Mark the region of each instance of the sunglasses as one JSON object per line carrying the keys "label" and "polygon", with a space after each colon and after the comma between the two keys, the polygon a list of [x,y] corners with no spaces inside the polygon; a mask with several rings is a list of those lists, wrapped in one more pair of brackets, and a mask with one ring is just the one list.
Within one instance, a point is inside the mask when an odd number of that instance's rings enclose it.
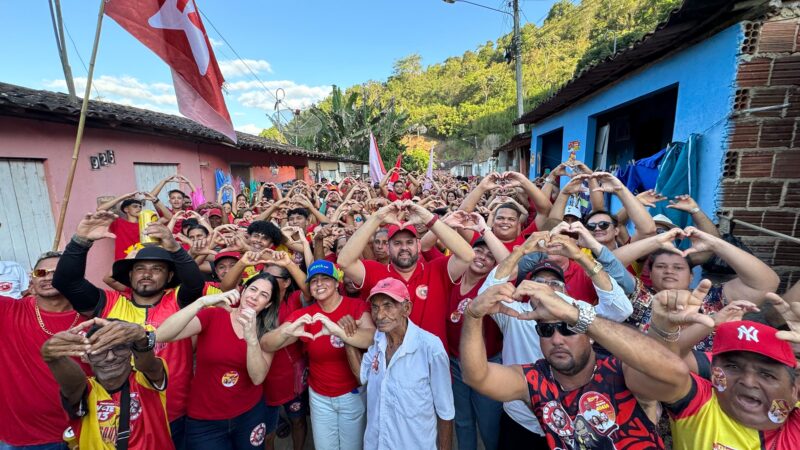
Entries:
{"label": "sunglasses", "polygon": [[604,221],[600,221],[602,222],[592,223],[588,223],[584,226],[590,231],[594,231],[597,229],[603,230],[607,230],[612,224],[612,222]]}
{"label": "sunglasses", "polygon": [[41,278],[46,276],[55,272],[55,269],[44,269],[40,268],[38,269],[34,269],[32,272],[32,276],[35,278]]}
{"label": "sunglasses", "polygon": [[536,331],[539,336],[543,338],[551,338],[554,334],[557,329],[562,336],[566,337],[575,335],[576,333],[568,329],[566,322],[558,322],[556,323],[537,323],[535,326]]}
{"label": "sunglasses", "polygon": [[556,290],[565,291],[565,283],[561,281],[557,280],[548,279],[540,278],[534,278],[532,281],[539,283],[545,284],[551,288]]}

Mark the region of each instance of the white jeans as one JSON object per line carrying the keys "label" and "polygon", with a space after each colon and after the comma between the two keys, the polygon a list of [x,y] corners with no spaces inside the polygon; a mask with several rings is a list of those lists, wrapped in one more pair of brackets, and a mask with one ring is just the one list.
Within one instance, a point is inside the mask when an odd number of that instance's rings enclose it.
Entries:
{"label": "white jeans", "polygon": [[336,397],[330,397],[319,394],[309,387],[311,418],[313,437],[316,450],[361,450],[363,446],[363,441],[366,424],[366,412],[364,399],[360,388],[358,394],[352,392]]}

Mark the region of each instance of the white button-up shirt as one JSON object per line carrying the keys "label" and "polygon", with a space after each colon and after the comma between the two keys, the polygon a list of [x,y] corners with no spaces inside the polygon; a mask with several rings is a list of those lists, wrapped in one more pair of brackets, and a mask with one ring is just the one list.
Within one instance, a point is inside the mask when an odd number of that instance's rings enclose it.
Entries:
{"label": "white button-up shirt", "polygon": [[390,450],[411,449],[436,449],[437,435],[437,417],[443,420],[452,420],[455,414],[448,355],[438,337],[420,328],[409,320],[407,330],[402,343],[392,356],[387,368],[386,359],[387,338],[383,332],[376,332],[373,344],[363,356],[360,375],[361,382],[367,386],[367,424],[364,440],[364,448],[369,450],[380,449]]}

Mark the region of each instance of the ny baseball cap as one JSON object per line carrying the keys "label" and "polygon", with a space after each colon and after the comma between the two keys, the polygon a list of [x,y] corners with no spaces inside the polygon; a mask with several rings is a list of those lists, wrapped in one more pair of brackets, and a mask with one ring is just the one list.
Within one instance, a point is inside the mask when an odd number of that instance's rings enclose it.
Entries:
{"label": "ny baseball cap", "polygon": [[564,282],[564,275],[563,271],[559,266],[548,260],[542,260],[533,267],[527,278],[530,279],[534,277],[538,273],[544,271],[548,271],[553,272],[557,276],[560,281]]}
{"label": "ny baseball cap", "polygon": [[724,323],[718,327],[714,337],[712,349],[712,356],[730,352],[749,352],[759,354],[792,368],[796,367],[797,361],[789,343],[776,337],[778,330],[767,325],[751,321],[737,321]]}
{"label": "ny baseball cap", "polygon": [[343,279],[343,272],[332,262],[325,260],[316,260],[308,267],[307,278],[310,281],[315,275],[325,275],[339,282]]}
{"label": "ny baseball cap", "polygon": [[407,231],[413,234],[418,239],[419,235],[416,228],[413,224],[408,223],[404,223],[400,226],[392,224],[388,228],[388,239],[392,239],[393,236],[399,232],[403,231]]}
{"label": "ny baseball cap", "polygon": [[371,289],[368,301],[370,301],[375,295],[382,294],[386,295],[398,302],[405,302],[410,301],[410,296],[406,285],[401,281],[397,279],[389,277],[381,280]]}
{"label": "ny baseball cap", "polygon": [[677,226],[672,222],[670,218],[663,214],[658,214],[655,216],[653,216],[653,220],[657,225],[661,225],[669,229],[676,228]]}

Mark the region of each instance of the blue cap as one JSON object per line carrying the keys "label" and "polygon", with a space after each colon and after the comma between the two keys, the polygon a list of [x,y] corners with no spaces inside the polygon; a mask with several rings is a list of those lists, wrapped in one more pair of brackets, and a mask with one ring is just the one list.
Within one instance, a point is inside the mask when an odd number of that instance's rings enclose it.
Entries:
{"label": "blue cap", "polygon": [[308,267],[307,278],[308,280],[317,275],[325,275],[339,282],[343,279],[343,272],[332,262],[325,260],[316,260]]}

